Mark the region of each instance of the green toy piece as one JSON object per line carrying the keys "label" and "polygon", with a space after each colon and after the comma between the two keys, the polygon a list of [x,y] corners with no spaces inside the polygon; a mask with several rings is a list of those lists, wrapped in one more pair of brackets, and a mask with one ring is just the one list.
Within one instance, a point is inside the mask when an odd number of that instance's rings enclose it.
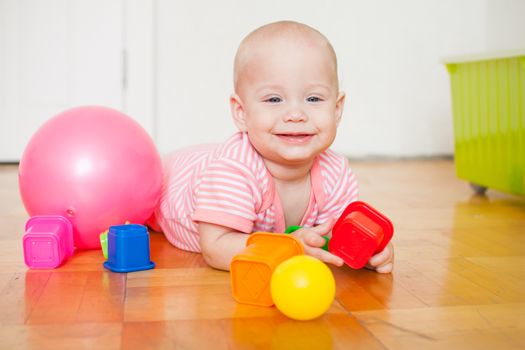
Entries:
{"label": "green toy piece", "polygon": [[100,241],[103,254],[105,259],[107,260],[108,256],[108,246],[107,239],[108,231],[106,231],[100,234]]}

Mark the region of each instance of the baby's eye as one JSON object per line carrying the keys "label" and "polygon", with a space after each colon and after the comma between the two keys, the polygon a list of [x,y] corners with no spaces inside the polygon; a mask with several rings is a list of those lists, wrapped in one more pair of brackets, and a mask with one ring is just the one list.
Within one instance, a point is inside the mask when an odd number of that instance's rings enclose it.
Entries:
{"label": "baby's eye", "polygon": [[315,96],[311,96],[307,98],[307,101],[310,102],[319,102],[323,100],[319,97]]}
{"label": "baby's eye", "polygon": [[281,98],[276,96],[273,96],[268,98],[264,101],[266,102],[273,103],[277,103],[282,102],[282,99]]}

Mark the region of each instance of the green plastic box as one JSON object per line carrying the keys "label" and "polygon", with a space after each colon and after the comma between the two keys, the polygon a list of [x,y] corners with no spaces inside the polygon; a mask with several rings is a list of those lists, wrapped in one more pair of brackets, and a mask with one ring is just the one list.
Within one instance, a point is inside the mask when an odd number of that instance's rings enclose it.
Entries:
{"label": "green plastic box", "polygon": [[450,75],[452,96],[455,143],[455,160],[457,176],[470,182],[476,191],[482,193],[489,187],[509,193],[525,195],[525,49],[512,51],[483,55],[477,55],[447,58],[444,62]]}

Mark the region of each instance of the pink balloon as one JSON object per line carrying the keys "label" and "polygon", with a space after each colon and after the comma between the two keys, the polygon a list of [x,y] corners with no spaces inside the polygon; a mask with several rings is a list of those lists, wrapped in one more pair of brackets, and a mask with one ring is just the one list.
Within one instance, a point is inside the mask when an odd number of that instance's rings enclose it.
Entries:
{"label": "pink balloon", "polygon": [[48,121],[33,135],[24,152],[19,167],[19,188],[24,205],[29,215],[61,215],[69,218],[73,225],[75,246],[80,249],[91,249],[100,248],[99,234],[111,225],[120,224],[126,221],[142,224],[150,217],[160,197],[162,182],[162,170],[160,157],[153,142],[145,130],[136,122],[122,113],[109,108],[92,106],[68,109]]}

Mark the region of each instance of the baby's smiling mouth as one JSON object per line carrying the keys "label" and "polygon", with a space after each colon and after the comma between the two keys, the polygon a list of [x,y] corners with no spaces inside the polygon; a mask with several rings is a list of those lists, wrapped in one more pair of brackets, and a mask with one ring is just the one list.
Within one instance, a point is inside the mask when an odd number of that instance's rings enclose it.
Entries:
{"label": "baby's smiling mouth", "polygon": [[279,137],[282,141],[289,143],[293,143],[297,144],[301,143],[305,143],[312,139],[314,135],[313,134],[305,133],[276,133],[275,135]]}

